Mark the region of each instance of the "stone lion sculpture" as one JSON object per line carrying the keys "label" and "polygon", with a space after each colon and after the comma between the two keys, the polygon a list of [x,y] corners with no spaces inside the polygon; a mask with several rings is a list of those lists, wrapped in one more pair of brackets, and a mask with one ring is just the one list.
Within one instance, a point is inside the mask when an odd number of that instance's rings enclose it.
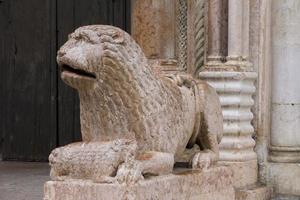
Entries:
{"label": "stone lion sculpture", "polygon": [[[63,180],[67,178],[89,179],[95,182],[102,182],[111,183],[116,181],[120,183],[134,183],[148,175],[159,175],[169,173],[173,170],[174,163],[180,160],[187,155],[191,165],[195,169],[206,169],[217,161],[219,152],[218,144],[222,136],[222,116],[220,104],[217,94],[210,86],[185,74],[169,76],[157,72],[149,63],[140,47],[127,33],[116,27],[100,25],[93,25],[79,28],[69,36],[69,40],[58,51],[57,61],[61,69],[61,77],[66,84],[78,90],[80,99],[80,110],[82,142],[72,144],[53,150],[49,158],[51,168],[51,177],[55,180]],[[193,149],[193,153],[188,153]]]}

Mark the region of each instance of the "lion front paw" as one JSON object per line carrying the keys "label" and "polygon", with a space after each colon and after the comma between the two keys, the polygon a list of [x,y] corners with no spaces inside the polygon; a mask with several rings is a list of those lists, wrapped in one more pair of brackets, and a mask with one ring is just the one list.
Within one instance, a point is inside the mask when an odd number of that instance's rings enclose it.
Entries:
{"label": "lion front paw", "polygon": [[139,181],[144,179],[143,175],[142,174],[142,170],[140,167],[138,162],[133,162],[135,163],[124,163],[120,165],[115,178],[116,178],[117,182],[118,182],[121,184],[133,184],[138,182]]}
{"label": "lion front paw", "polygon": [[192,162],[192,168],[195,169],[206,170],[212,166],[215,162],[215,155],[213,153],[209,152],[199,152],[193,157]]}

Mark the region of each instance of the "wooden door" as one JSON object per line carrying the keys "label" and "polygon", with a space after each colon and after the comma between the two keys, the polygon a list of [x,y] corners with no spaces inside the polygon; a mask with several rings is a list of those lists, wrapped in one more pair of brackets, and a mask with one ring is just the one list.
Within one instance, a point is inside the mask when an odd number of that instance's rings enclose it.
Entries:
{"label": "wooden door", "polygon": [[108,24],[118,26],[129,31],[130,0],[4,0],[0,0],[0,90],[0,148],[2,148],[2,155],[4,160],[27,160],[42,161],[47,160],[50,151],[54,148],[80,139],[79,104],[77,93],[72,89],[61,82],[56,62],[56,53],[58,49],[67,39],[67,35],[79,26],[93,24]]}

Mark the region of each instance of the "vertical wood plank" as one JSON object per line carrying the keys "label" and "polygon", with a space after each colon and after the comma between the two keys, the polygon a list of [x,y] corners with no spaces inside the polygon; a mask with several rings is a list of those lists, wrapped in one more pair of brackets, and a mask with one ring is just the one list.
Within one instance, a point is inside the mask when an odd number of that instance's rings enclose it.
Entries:
{"label": "vertical wood plank", "polygon": [[131,33],[131,12],[132,14],[131,9],[131,0],[124,0],[126,1],[125,6],[125,26],[124,30],[125,30],[129,33]]}
{"label": "vertical wood plank", "polygon": [[9,57],[9,53],[11,49],[7,47],[10,42],[10,40],[7,35],[8,35],[9,15],[8,11],[9,7],[7,2],[2,2],[0,5],[0,33],[1,31],[0,38],[0,158],[2,154],[4,138],[6,131],[6,117],[7,107],[5,106],[7,101],[6,94],[6,87],[7,89],[6,83],[7,78],[6,76],[7,72],[7,68]]}
{"label": "vertical wood plank", "polygon": [[51,150],[55,147],[56,143],[56,68],[53,67],[55,51],[55,19],[55,1],[49,0],[28,0],[26,1],[18,0],[12,1],[5,1],[9,3],[9,20],[8,35],[6,35],[9,42],[5,48],[9,50],[8,63],[0,67],[5,69],[6,82],[4,91],[5,105],[7,110],[5,118],[5,130],[3,158],[8,160],[12,159],[25,160],[45,160]]}
{"label": "vertical wood plank", "polygon": [[113,1],[113,24],[118,27],[120,28],[124,28],[126,25],[125,26],[126,18],[126,1],[122,0],[124,1]]}

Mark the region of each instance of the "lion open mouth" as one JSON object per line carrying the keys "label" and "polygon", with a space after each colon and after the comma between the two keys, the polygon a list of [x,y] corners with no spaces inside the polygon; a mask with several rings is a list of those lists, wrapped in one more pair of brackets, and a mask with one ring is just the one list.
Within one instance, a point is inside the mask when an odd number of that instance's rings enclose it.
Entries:
{"label": "lion open mouth", "polygon": [[72,75],[89,78],[94,79],[96,79],[96,75],[94,73],[88,72],[84,70],[74,68],[68,65],[65,65],[65,64],[61,66],[61,72],[64,73],[66,72],[67,74]]}

